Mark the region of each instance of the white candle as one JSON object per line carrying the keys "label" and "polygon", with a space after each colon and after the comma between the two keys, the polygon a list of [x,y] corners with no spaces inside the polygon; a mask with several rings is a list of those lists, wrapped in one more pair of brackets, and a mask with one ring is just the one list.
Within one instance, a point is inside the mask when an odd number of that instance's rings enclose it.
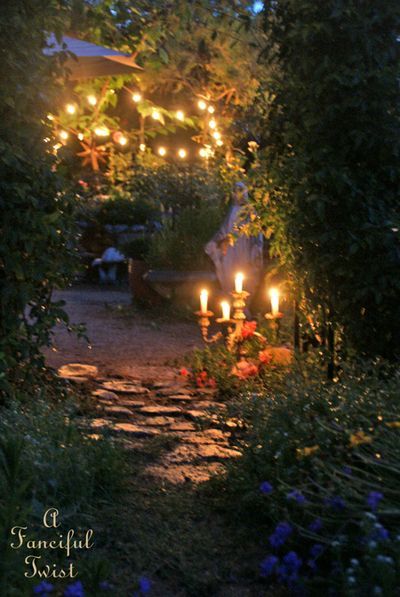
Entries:
{"label": "white candle", "polygon": [[237,273],[235,277],[235,290],[237,293],[241,293],[243,290],[243,283],[244,277],[243,273]]}
{"label": "white candle", "polygon": [[203,313],[207,313],[208,297],[208,292],[206,289],[202,289],[200,293],[200,300],[201,312]]}
{"label": "white candle", "polygon": [[277,288],[271,288],[269,292],[271,304],[271,311],[273,316],[277,316],[279,312],[279,292]]}
{"label": "white candle", "polygon": [[221,302],[222,314],[222,319],[225,320],[230,320],[230,305],[227,301],[223,301]]}

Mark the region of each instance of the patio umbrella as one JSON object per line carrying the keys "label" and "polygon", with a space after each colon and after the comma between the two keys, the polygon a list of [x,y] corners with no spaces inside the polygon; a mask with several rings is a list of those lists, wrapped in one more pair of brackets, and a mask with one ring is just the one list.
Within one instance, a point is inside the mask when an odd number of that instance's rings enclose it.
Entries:
{"label": "patio umbrella", "polygon": [[49,47],[44,50],[45,54],[50,55],[65,50],[73,53],[75,57],[69,56],[66,62],[66,65],[70,72],[71,79],[82,79],[94,77],[109,76],[124,74],[130,74],[134,70],[142,70],[129,55],[68,36],[63,36],[60,43],[58,43],[54,34],[51,34],[47,40]]}

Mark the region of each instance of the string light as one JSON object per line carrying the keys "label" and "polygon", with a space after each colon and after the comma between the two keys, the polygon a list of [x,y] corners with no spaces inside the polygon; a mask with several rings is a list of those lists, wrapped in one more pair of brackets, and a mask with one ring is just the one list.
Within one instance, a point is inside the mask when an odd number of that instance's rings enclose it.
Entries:
{"label": "string light", "polygon": [[205,158],[207,158],[208,154],[207,150],[205,149],[207,148],[200,148],[199,153],[200,157]]}
{"label": "string light", "polygon": [[124,146],[126,145],[128,141],[127,137],[121,134],[118,138],[117,142],[122,146]]}
{"label": "string light", "polygon": [[96,96],[92,95],[88,95],[87,98],[88,103],[92,106],[95,106],[97,104],[97,100]]}
{"label": "string light", "polygon": [[59,135],[60,139],[64,140],[64,141],[68,139],[69,135],[69,133],[67,131],[63,130],[61,131],[60,131]]}
{"label": "string light", "polygon": [[216,142],[217,146],[221,147],[223,145],[223,141],[220,139],[219,138]]}
{"label": "string light", "polygon": [[104,137],[108,136],[110,133],[109,129],[106,127],[96,127],[94,130],[94,132],[97,136]]}
{"label": "string light", "polygon": [[153,110],[152,114],[152,118],[157,121],[159,121],[161,116],[159,111],[157,110]]}
{"label": "string light", "polygon": [[212,136],[215,137],[213,138],[217,140],[217,141],[221,139],[221,134],[217,131],[215,131]]}
{"label": "string light", "polygon": [[143,143],[142,142],[139,146],[140,151],[144,152],[146,149],[146,145]]}
{"label": "string light", "polygon": [[213,118],[211,121],[210,119],[209,126],[211,129],[215,129],[217,125],[216,121]]}
{"label": "string light", "polygon": [[142,99],[142,95],[138,92],[132,94],[132,99],[135,103],[139,103]]}
{"label": "string light", "polygon": [[209,107],[208,105],[208,111],[211,115],[212,114],[216,111],[215,110],[214,106],[210,105]]}
{"label": "string light", "polygon": [[70,104],[66,104],[65,108],[67,113],[71,115],[75,114],[76,110],[76,106],[74,104],[68,103]]}
{"label": "string light", "polygon": [[81,133],[80,133],[77,135],[78,139],[78,140],[82,141],[84,137],[85,136]]}
{"label": "string light", "polygon": [[176,118],[181,121],[184,121],[185,117],[185,115],[183,111],[182,110],[178,110],[176,113]]}
{"label": "string light", "polygon": [[48,115],[47,113],[47,119],[51,121],[55,120],[54,119],[54,116],[53,115],[49,113]]}
{"label": "string light", "polygon": [[187,155],[187,153],[185,149],[181,148],[178,152],[178,156],[182,159],[184,159]]}
{"label": "string light", "polygon": [[164,147],[159,147],[158,152],[159,155],[161,156],[165,156],[167,152],[166,148]]}
{"label": "string light", "polygon": [[201,110],[205,110],[207,109],[207,105],[205,101],[204,100],[199,100],[198,105],[198,106]]}

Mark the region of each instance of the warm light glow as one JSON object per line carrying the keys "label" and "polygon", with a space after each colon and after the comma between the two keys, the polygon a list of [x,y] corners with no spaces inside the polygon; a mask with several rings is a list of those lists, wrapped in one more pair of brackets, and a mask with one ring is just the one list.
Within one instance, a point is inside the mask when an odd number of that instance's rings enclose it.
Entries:
{"label": "warm light glow", "polygon": [[220,139],[219,138],[216,142],[217,146],[219,146],[219,147],[223,145],[223,141]]}
{"label": "warm light glow", "polygon": [[225,320],[229,320],[230,318],[230,306],[229,302],[225,301],[223,301],[221,302],[222,314],[222,319]]}
{"label": "warm light glow", "polygon": [[208,106],[208,111],[211,115],[212,114],[216,111],[215,110],[214,106],[210,106],[212,105]]}
{"label": "warm light glow", "polygon": [[135,103],[139,103],[142,99],[142,95],[138,92],[136,92],[132,94],[132,99]]}
{"label": "warm light glow", "polygon": [[206,289],[202,289],[200,293],[200,302],[201,312],[203,313],[207,313],[208,299],[208,292]]}
{"label": "warm light glow", "polygon": [[211,129],[215,129],[217,125],[216,121],[213,118],[211,121],[210,119],[209,126]]}
{"label": "warm light glow", "polygon": [[187,151],[185,149],[181,148],[178,152],[178,156],[182,159],[184,159],[187,155]]}
{"label": "warm light glow", "polygon": [[143,143],[142,142],[139,146],[140,151],[144,152],[146,149],[146,145]]}
{"label": "warm light glow", "polygon": [[243,283],[244,277],[243,273],[237,273],[235,277],[235,290],[237,293],[241,293],[243,290]]}
{"label": "warm light glow", "polygon": [[269,290],[269,294],[271,303],[271,311],[273,316],[276,316],[279,312],[279,290],[276,288],[272,288]]}
{"label": "warm light glow", "polygon": [[48,115],[47,113],[47,118],[51,121],[55,120],[54,119],[54,116],[53,115],[49,113]]}
{"label": "warm light glow", "polygon": [[87,98],[88,103],[92,106],[95,106],[97,104],[97,100],[96,96],[92,95],[88,95]]}
{"label": "warm light glow", "polygon": [[63,130],[61,131],[60,131],[59,135],[60,139],[64,140],[64,141],[68,139],[69,135],[69,133],[67,131]]}
{"label": "warm light glow", "polygon": [[201,110],[205,110],[207,109],[207,105],[205,101],[204,100],[199,100],[198,105],[198,106]]}
{"label": "warm light glow", "polygon": [[185,117],[185,115],[183,111],[182,110],[178,110],[176,113],[176,118],[181,121],[184,121]]}
{"label": "warm light glow", "polygon": [[158,152],[159,155],[161,156],[165,156],[167,152],[166,148],[164,147],[159,147]]}
{"label": "warm light glow", "polygon": [[207,158],[208,157],[208,153],[206,148],[200,148],[199,153],[200,157],[205,158]]}
{"label": "warm light glow", "polygon": [[76,110],[76,106],[74,104],[68,103],[70,104],[66,104],[65,108],[67,113],[71,115],[75,114]]}
{"label": "warm light glow", "polygon": [[215,131],[212,136],[215,138],[213,139],[220,140],[221,138],[221,133],[220,133],[217,131]]}
{"label": "warm light glow", "polygon": [[96,127],[94,130],[94,132],[97,136],[104,137],[108,136],[110,133],[109,129],[106,127]]}
{"label": "warm light glow", "polygon": [[81,133],[80,133],[77,135],[78,139],[78,140],[82,141],[84,139],[84,135]]}
{"label": "warm light glow", "polygon": [[125,146],[126,145],[128,141],[127,137],[121,134],[118,138],[117,141],[121,146]]}
{"label": "warm light glow", "polygon": [[160,120],[161,116],[159,111],[155,110],[153,110],[152,114],[152,118],[157,121]]}

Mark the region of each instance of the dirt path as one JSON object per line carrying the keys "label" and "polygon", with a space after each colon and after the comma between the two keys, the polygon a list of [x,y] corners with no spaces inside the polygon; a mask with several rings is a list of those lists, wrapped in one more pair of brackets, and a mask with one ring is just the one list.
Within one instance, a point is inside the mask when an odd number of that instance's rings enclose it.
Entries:
{"label": "dirt path", "polygon": [[143,311],[135,311],[131,306],[130,292],[105,288],[77,287],[55,293],[54,299],[66,301],[66,309],[73,324],[85,323],[91,346],[89,348],[86,341],[68,333],[64,327],[57,328],[55,332],[55,350],[47,351],[47,360],[50,365],[57,368],[66,363],[77,362],[96,365],[103,376],[119,375],[145,381],[156,381],[165,380],[174,375],[173,360],[180,360],[197,346],[202,346],[196,322],[175,322],[160,318],[154,319]]}

